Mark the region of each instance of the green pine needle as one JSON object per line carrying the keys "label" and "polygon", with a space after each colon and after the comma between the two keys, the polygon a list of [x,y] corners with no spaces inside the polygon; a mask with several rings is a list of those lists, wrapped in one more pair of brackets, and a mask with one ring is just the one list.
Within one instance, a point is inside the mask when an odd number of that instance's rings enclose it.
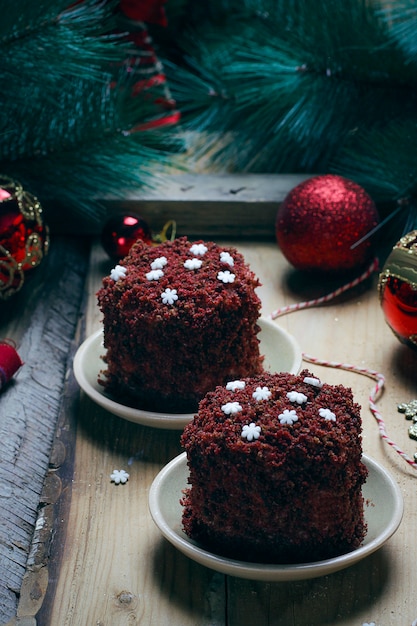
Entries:
{"label": "green pine needle", "polygon": [[[171,0],[167,5],[168,29],[152,29],[169,81],[169,87],[183,118],[180,129],[188,144],[188,167],[203,157],[214,168],[231,171],[314,173],[334,171],[360,181],[379,200],[394,204],[406,197],[407,207],[416,205],[417,185],[414,150],[417,138],[417,9],[413,0],[390,3],[367,0],[212,0],[209,4],[182,0]],[[117,0],[110,3],[92,0],[68,6],[63,2],[21,0],[13,5],[4,3],[0,28],[0,170],[28,183],[30,190],[48,201],[58,197],[76,206],[84,217],[95,220],[100,213],[97,194],[119,194],[124,188],[148,185],[171,164],[176,164],[175,155],[181,150],[176,129],[161,129],[159,133],[129,131],[164,114],[155,107],[155,100],[165,98],[164,86],[132,98],[132,89],[140,74],[141,52],[130,45],[117,20]]]}
{"label": "green pine needle", "polygon": [[120,32],[115,9],[118,3],[89,0],[68,7],[68,3],[44,0],[40,3],[20,0],[1,12],[5,16],[0,25],[0,171],[18,180],[41,200],[42,204],[52,206],[58,202],[76,212],[81,220],[93,223],[102,218],[103,210],[98,199],[100,195],[120,195],[122,189],[153,185],[179,148],[178,141],[170,131],[155,133],[131,130],[164,114],[154,101],[166,95],[162,88],[151,89],[134,96],[134,85],[144,77],[140,69],[141,51],[128,41],[127,33]]}

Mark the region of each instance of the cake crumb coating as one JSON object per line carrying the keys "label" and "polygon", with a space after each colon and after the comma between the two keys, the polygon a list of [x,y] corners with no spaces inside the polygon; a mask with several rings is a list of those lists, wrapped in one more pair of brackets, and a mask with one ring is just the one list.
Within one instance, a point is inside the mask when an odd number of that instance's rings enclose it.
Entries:
{"label": "cake crumb coating", "polygon": [[[183,500],[183,526],[186,534],[217,553],[244,561],[283,563],[311,562],[336,556],[359,547],[365,535],[364,503],[361,488],[366,479],[367,469],[362,460],[362,448],[360,406],[354,402],[352,390],[341,385],[335,386],[323,383],[306,369],[298,375],[285,373],[264,373],[255,377],[243,379],[244,386],[218,386],[200,402],[198,413],[186,427],[181,439],[187,454],[190,486],[185,490]],[[223,408],[232,402],[241,409],[229,414]]]}
{"label": "cake crumb coating", "polygon": [[260,283],[237,250],[231,247],[225,248],[211,242],[190,242],[186,236],[154,246],[139,241],[133,246],[128,256],[119,263],[117,273],[104,278],[102,287],[97,294],[99,306],[103,314],[105,365],[99,381],[112,396],[144,409],[174,413],[196,411],[199,401],[206,392],[234,377],[250,376],[262,372],[262,359],[259,349],[259,319],[261,303],[255,291]]}

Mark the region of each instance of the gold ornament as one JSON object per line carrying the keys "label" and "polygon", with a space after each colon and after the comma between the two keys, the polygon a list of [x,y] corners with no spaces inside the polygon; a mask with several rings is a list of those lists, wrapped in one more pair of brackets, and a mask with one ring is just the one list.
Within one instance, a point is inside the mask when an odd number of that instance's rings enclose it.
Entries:
{"label": "gold ornament", "polygon": [[379,278],[378,286],[380,302],[386,321],[391,329],[400,341],[413,348],[417,348],[417,229],[402,237],[394,247],[387,259]]}
{"label": "gold ornament", "polygon": [[20,290],[24,282],[25,272],[38,266],[48,251],[49,245],[49,231],[43,220],[41,204],[35,196],[24,190],[21,184],[6,176],[0,175],[0,299],[6,300]]}

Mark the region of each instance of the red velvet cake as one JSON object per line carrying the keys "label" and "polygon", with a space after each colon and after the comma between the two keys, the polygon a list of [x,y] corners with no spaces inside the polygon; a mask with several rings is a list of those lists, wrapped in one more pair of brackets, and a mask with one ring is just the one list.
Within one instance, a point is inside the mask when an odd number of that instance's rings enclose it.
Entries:
{"label": "red velvet cake", "polygon": [[330,558],[355,549],[360,545],[365,536],[364,503],[361,488],[366,479],[367,469],[361,460],[362,452],[360,406],[354,402],[351,389],[323,383],[305,369],[300,375],[264,373],[255,377],[232,381],[209,392],[200,403],[198,413],[186,427],[182,436],[182,442],[187,454],[190,487],[184,491],[183,527],[187,534],[215,553],[245,561],[279,563],[310,562]]}
{"label": "red velvet cake", "polygon": [[103,285],[97,295],[103,317],[106,370],[100,380],[110,394],[143,409],[173,413],[195,411],[206,392],[234,378],[256,375],[262,371],[262,359],[259,351],[258,324],[261,302],[254,290],[260,283],[235,248],[223,248],[212,242],[199,241],[192,243],[183,237],[154,246],[138,241],[127,256],[103,280]]}

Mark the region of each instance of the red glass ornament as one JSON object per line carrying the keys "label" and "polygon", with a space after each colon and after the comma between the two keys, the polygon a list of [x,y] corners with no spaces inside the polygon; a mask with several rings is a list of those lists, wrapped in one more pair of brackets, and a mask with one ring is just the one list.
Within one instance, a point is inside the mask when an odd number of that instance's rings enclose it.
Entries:
{"label": "red glass ornament", "polygon": [[109,256],[115,260],[120,260],[128,254],[132,245],[139,239],[147,243],[152,243],[152,233],[147,223],[137,214],[130,214],[128,215],[113,215],[104,225],[101,236],[101,242],[104,249]]}
{"label": "red glass ornament", "polygon": [[381,306],[387,323],[399,340],[403,343],[417,349],[417,231],[411,231],[396,244],[388,257],[380,275],[378,286]]}
{"label": "red glass ornament", "polygon": [[23,364],[19,355],[16,350],[15,345],[9,340],[7,341],[0,341],[0,391],[7,384],[18,370]]}
{"label": "red glass ornament", "polygon": [[278,210],[276,221],[276,235],[279,246],[287,260],[296,268],[302,270],[316,270],[334,273],[353,269],[363,265],[370,259],[372,251],[370,239],[366,238],[363,242],[357,243],[378,225],[379,218],[374,202],[364,189],[354,182],[340,176],[332,175],[320,175],[302,182],[289,193]]}
{"label": "red glass ornament", "polygon": [[6,299],[18,291],[24,283],[25,272],[38,266],[48,251],[49,243],[49,234],[48,227],[43,223],[42,208],[37,198],[23,189],[20,183],[4,176],[0,176],[0,299]]}

